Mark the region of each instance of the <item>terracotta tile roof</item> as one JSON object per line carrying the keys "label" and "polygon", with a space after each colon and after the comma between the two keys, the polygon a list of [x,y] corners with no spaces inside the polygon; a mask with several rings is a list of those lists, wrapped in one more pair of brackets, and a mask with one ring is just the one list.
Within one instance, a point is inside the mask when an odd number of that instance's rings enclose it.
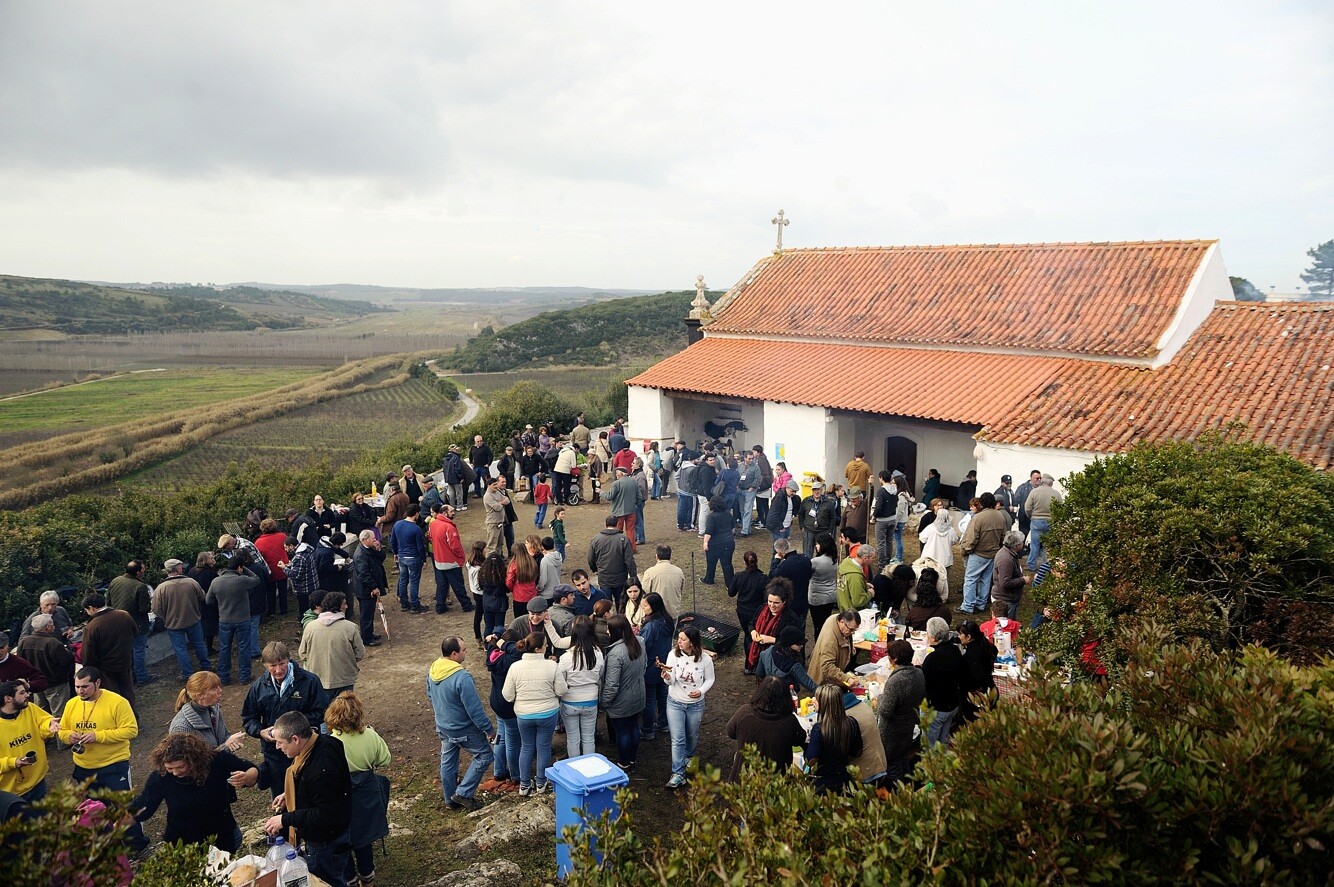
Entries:
{"label": "terracotta tile roof", "polygon": [[[708,337],[631,379],[626,384],[688,392],[836,408],[982,426],[997,420],[1031,397],[1080,360],[987,353],[944,352],[920,349]],[[996,396],[1003,386],[1004,397]]]}
{"label": "terracotta tile roof", "polygon": [[949,350],[708,337],[629,380],[627,384],[693,393],[760,399],[979,426],[978,437],[993,442],[1109,453],[1124,450],[1140,442],[1190,438],[1235,421],[1247,426],[1241,437],[1277,447],[1322,470],[1334,466],[1334,305],[1219,303],[1170,364],[1153,370],[1099,361]]}
{"label": "terracotta tile roof", "polygon": [[1058,354],[1151,357],[1214,240],[1149,242],[796,249],[765,259],[717,305],[711,331],[978,348],[1028,349]]}
{"label": "terracotta tile roof", "polygon": [[1334,305],[1289,304],[1280,306],[1219,303],[1170,364],[1153,371],[1073,361],[1052,385],[1028,402],[1026,408],[1006,413],[989,423],[979,437],[995,442],[1109,452],[1124,450],[1138,442],[1196,438],[1201,432],[1239,422],[1246,426],[1241,438],[1277,447],[1322,470],[1334,467]]}

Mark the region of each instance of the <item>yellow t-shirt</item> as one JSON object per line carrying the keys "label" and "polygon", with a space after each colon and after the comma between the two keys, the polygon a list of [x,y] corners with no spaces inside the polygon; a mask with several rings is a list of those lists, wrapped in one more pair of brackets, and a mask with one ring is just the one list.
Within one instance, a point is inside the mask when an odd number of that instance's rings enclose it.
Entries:
{"label": "yellow t-shirt", "polygon": [[[22,795],[34,788],[48,773],[48,762],[45,747],[45,737],[49,736],[48,725],[52,716],[35,704],[30,703],[12,718],[0,713],[0,790]],[[34,764],[20,768],[16,765],[18,760],[30,751],[36,752],[36,760]]]}
{"label": "yellow t-shirt", "polygon": [[95,732],[96,742],[85,746],[85,752],[73,755],[74,765],[87,769],[98,769],[130,758],[130,740],[138,735],[137,721],[128,700],[116,693],[103,689],[96,700],[87,702],[76,695],[67,702],[63,711],[59,738],[69,744],[73,733]]}

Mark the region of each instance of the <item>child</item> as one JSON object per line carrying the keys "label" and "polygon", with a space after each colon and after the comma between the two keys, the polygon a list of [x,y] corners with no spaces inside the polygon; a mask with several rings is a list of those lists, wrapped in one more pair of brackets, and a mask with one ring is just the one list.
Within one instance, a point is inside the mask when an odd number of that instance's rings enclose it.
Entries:
{"label": "child", "polygon": [[507,565],[503,556],[497,551],[486,558],[478,573],[478,582],[482,591],[482,609],[485,615],[485,633],[487,637],[500,635],[506,627],[506,617],[509,607],[509,599],[506,581]]}
{"label": "child", "polygon": [[483,594],[478,578],[480,570],[486,558],[486,541],[479,540],[473,542],[466,562],[467,578],[469,590],[472,595],[474,604],[473,613],[474,630],[476,638],[479,642],[483,640],[482,624],[484,619],[483,606]]}
{"label": "child", "polygon": [[552,500],[552,490],[546,473],[539,473],[538,481],[533,491],[533,500],[536,506],[534,522],[536,528],[540,529],[544,527],[545,519],[548,508]]}
{"label": "child", "polygon": [[564,519],[566,510],[564,507],[557,507],[554,512],[554,516],[551,522],[550,528],[556,551],[560,554],[562,561],[566,558],[566,540]]}

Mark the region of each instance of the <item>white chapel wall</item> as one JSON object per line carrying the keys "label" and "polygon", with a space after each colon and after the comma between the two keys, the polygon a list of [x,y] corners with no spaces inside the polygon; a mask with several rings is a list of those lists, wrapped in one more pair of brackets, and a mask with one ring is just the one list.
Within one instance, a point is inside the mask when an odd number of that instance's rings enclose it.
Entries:
{"label": "white chapel wall", "polygon": [[764,441],[765,451],[772,461],[785,460],[789,470],[799,481],[804,471],[813,471],[826,478],[830,477],[830,467],[827,461],[826,444],[830,423],[826,421],[827,412],[825,408],[781,403],[765,402],[763,413]]}
{"label": "white chapel wall", "polygon": [[1180,308],[1158,343],[1159,352],[1150,364],[1155,368],[1169,363],[1180,349],[1211,312],[1218,301],[1234,301],[1234,295],[1221,254],[1219,246],[1215,243],[1207,252],[1204,260],[1187,290]]}
{"label": "white chapel wall", "polygon": [[1027,480],[1031,470],[1039,470],[1056,478],[1058,488],[1063,488],[1063,480],[1070,475],[1080,472],[1098,457],[1098,453],[1052,448],[1045,448],[977,441],[976,446],[979,491],[995,490],[1000,484],[1000,477],[1006,474],[1011,475],[1015,488]]}
{"label": "white chapel wall", "polygon": [[628,396],[627,435],[634,440],[646,439],[664,441],[674,436],[677,422],[674,401],[657,389],[632,385],[628,387]]}

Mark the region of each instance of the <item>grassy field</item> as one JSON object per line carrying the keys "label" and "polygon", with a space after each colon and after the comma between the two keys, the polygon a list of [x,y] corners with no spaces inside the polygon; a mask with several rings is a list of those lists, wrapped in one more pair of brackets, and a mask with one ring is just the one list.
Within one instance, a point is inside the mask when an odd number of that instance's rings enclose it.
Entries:
{"label": "grassy field", "polygon": [[562,396],[573,397],[589,392],[601,392],[613,381],[622,381],[640,371],[639,367],[610,367],[537,369],[489,373],[457,374],[450,376],[464,386],[472,390],[474,397],[485,403],[498,393],[521,381],[534,381]]}
{"label": "grassy field", "polygon": [[33,432],[44,432],[53,436],[85,428],[92,429],[182,408],[219,402],[281,386],[312,374],[310,369],[232,369],[225,372],[201,367],[187,370],[144,371],[0,401],[0,447],[13,445],[20,435],[31,441]]}
{"label": "grassy field", "polygon": [[407,438],[418,439],[440,426],[449,424],[461,407],[455,402],[448,401],[432,386],[416,379],[394,388],[370,391],[301,409],[290,414],[229,431],[173,459],[124,478],[119,486],[165,489],[212,481],[232,462],[244,464],[252,458],[267,467],[298,468],[313,462],[327,462],[334,468],[350,462],[366,449],[380,446],[392,439]]}

